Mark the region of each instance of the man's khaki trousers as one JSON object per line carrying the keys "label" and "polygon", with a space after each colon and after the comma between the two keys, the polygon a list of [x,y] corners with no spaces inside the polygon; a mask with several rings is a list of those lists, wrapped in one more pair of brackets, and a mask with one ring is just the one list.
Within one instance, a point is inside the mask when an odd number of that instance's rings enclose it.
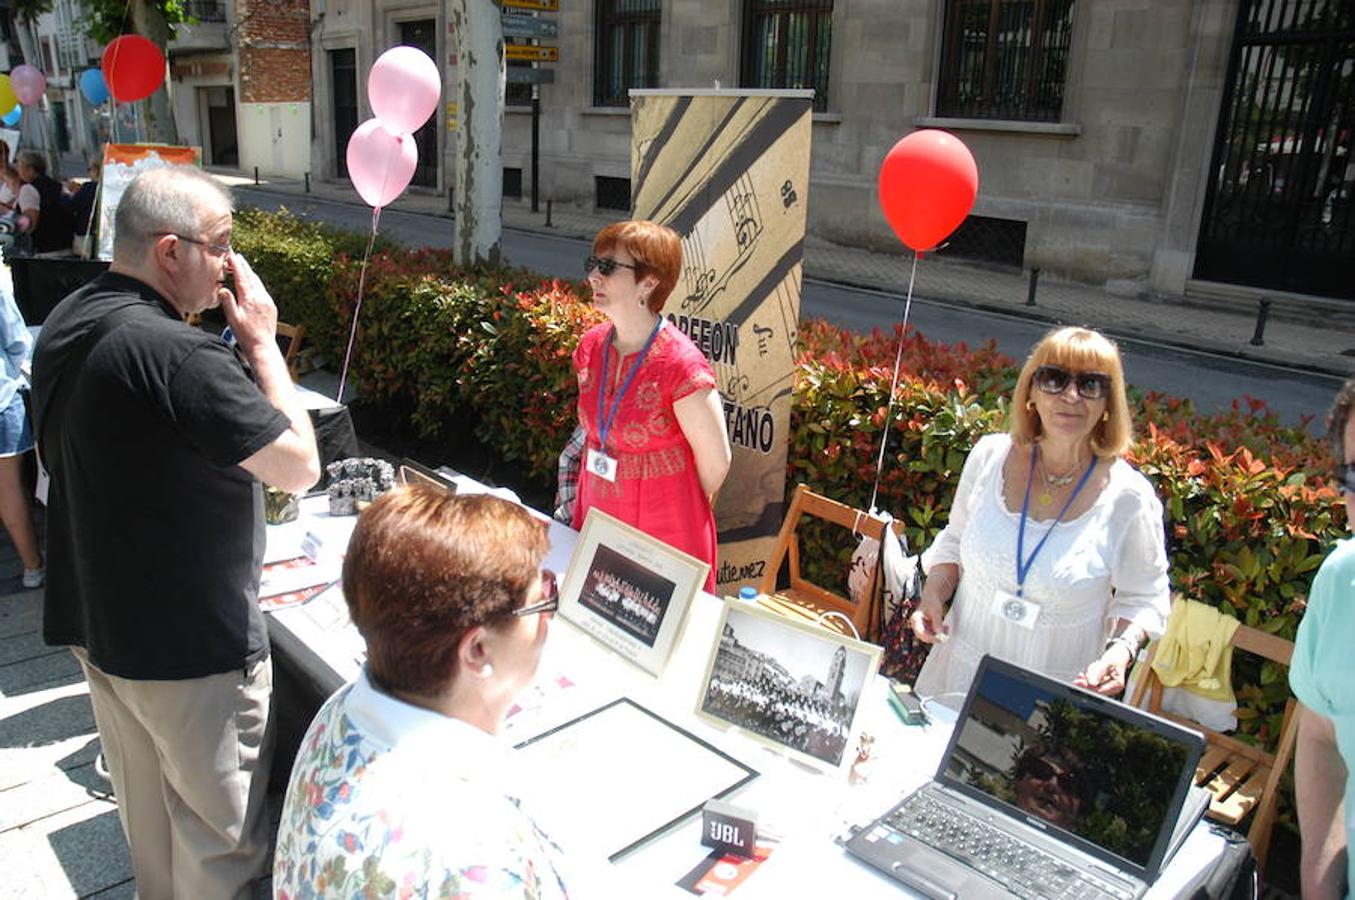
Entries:
{"label": "man's khaki trousers", "polygon": [[264,809],[273,747],[271,658],[239,670],[188,680],[130,680],[106,674],[90,662],[83,648],[72,648],[88,680],[94,713],[130,852],[139,900],[249,898],[251,882],[261,875],[268,848],[268,827]]}

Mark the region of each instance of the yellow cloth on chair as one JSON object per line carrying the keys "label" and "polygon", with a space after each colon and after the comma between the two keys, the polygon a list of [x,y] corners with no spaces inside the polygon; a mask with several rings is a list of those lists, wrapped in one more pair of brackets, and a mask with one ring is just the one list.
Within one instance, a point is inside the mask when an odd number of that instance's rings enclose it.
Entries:
{"label": "yellow cloth on chair", "polygon": [[1179,687],[1198,696],[1231,704],[1236,703],[1231,682],[1232,637],[1239,621],[1203,603],[1177,598],[1174,602],[1152,664],[1153,669],[1166,687]]}

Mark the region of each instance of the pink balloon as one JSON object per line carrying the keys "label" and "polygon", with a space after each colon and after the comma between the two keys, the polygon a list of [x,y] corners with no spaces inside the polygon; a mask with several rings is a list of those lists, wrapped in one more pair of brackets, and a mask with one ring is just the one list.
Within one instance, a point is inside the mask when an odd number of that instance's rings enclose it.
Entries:
{"label": "pink balloon", "polygon": [[441,91],[441,75],[435,63],[427,54],[413,47],[397,46],[386,51],[377,59],[370,72],[367,85],[368,95],[374,115],[381,120],[387,130],[396,133],[412,133],[425,123],[436,110]]}
{"label": "pink balloon", "polygon": [[33,66],[24,64],[14,68],[10,74],[10,81],[15,94],[21,104],[30,105],[37,103],[45,92],[46,80],[42,72]]}
{"label": "pink balloon", "polygon": [[396,135],[387,130],[378,119],[369,119],[358,127],[349,139],[346,156],[349,178],[364,201],[376,208],[384,207],[401,194],[412,179],[418,160],[417,148],[411,134]]}

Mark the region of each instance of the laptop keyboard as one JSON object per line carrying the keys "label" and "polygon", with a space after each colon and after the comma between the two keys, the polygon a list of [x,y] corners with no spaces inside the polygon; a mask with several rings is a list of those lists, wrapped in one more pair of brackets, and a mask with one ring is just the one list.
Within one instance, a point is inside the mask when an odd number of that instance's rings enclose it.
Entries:
{"label": "laptop keyboard", "polygon": [[1132,900],[1133,892],[1070,866],[1053,855],[940,801],[924,792],[913,796],[884,820],[884,824],[959,860],[1020,896],[1053,900]]}

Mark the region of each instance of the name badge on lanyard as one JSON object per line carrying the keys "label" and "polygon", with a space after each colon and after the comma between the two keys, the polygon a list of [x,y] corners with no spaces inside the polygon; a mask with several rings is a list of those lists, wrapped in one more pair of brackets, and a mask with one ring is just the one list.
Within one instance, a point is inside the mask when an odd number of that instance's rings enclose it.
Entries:
{"label": "name badge on lanyard", "polygon": [[990,610],[992,614],[1009,623],[1017,625],[1028,630],[1033,629],[1041,611],[1040,604],[1010,592],[999,589],[995,593]]}
{"label": "name badge on lanyard", "polygon": [[615,481],[617,464],[615,459],[604,452],[596,449],[588,449],[586,456],[586,467],[589,472],[611,483]]}
{"label": "name badge on lanyard", "polygon": [[598,422],[600,448],[587,450],[585,465],[588,472],[611,483],[615,482],[617,471],[617,460],[606,452],[607,440],[618,411],[622,397],[626,394],[635,378],[663,324],[664,319],[660,316],[648,338],[614,397],[609,413],[606,408],[604,384],[608,374],[612,338],[616,335],[614,326],[604,345],[601,368],[603,376],[598,388]]}

